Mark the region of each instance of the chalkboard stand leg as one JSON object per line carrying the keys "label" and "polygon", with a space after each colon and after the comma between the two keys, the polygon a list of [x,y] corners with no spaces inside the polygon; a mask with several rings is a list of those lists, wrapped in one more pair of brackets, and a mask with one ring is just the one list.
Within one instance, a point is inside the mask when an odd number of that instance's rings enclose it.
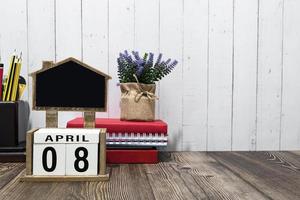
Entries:
{"label": "chalkboard stand leg", "polygon": [[84,128],[95,128],[95,112],[84,112]]}
{"label": "chalkboard stand leg", "polygon": [[58,111],[54,110],[47,110],[46,113],[46,128],[57,128],[58,126]]}

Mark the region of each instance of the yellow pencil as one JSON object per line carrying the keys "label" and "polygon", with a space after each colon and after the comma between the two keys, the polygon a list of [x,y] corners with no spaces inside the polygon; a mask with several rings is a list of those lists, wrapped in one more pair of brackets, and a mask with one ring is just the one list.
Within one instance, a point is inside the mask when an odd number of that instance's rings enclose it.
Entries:
{"label": "yellow pencil", "polygon": [[10,100],[10,96],[12,81],[13,76],[14,72],[14,68],[16,56],[14,51],[14,53],[12,57],[10,62],[10,66],[8,76],[7,83],[4,89],[3,97],[3,101],[8,101]]}
{"label": "yellow pencil", "polygon": [[12,91],[11,98],[10,100],[12,101],[16,101],[17,94],[19,81],[19,77],[21,68],[22,60],[21,58],[20,58],[16,60],[16,64],[15,73],[13,79]]}

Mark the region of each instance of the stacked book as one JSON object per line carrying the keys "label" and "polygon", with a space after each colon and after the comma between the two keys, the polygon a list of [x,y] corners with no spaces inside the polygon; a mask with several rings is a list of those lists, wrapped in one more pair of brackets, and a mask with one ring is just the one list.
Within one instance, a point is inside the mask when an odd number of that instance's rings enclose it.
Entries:
{"label": "stacked book", "polygon": [[[157,147],[163,147],[167,146],[167,124],[161,120],[157,120],[152,122],[144,122],[122,121],[118,119],[111,119],[97,118],[95,128],[107,128],[107,138],[106,136],[107,144],[107,161],[110,163],[158,163],[158,152]],[[68,128],[82,128],[84,123],[83,118],[77,118],[68,122],[67,125]]]}

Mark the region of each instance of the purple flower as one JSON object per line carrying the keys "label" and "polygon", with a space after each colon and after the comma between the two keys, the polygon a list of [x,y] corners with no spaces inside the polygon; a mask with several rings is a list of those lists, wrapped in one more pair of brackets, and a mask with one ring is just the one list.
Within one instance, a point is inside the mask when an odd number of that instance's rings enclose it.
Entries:
{"label": "purple flower", "polygon": [[144,69],[144,68],[145,67],[141,66],[137,69],[136,74],[139,78],[142,74]]}
{"label": "purple flower", "polygon": [[122,51],[117,59],[118,67],[118,76],[121,83],[130,82],[134,82],[133,73],[136,75],[141,83],[152,84],[160,80],[171,72],[178,63],[178,61],[169,59],[165,61],[162,60],[162,54],[160,53],[157,58],[155,63],[154,58],[154,54],[151,52],[143,54],[143,57],[140,56],[139,52],[133,50],[130,54],[127,50]]}
{"label": "purple flower", "polygon": [[141,59],[140,60],[136,60],[135,62],[138,66],[146,64],[145,63],[145,61]]}
{"label": "purple flower", "polygon": [[176,60],[174,60],[170,65],[169,67],[172,69],[178,64],[178,61]]}
{"label": "purple flower", "polygon": [[133,62],[132,61],[132,57],[128,54],[127,50],[123,51],[126,53],[124,54],[120,53],[119,56],[119,57],[129,63]]}
{"label": "purple flower", "polygon": [[160,53],[158,57],[155,65],[161,64],[160,63],[160,62],[162,58],[162,54]]}
{"label": "purple flower", "polygon": [[141,59],[138,52],[132,51],[132,53],[134,56],[136,60],[140,60]]}
{"label": "purple flower", "polygon": [[136,69],[136,74],[138,77],[141,76],[142,72],[143,73],[145,62],[144,60],[140,59],[141,60],[136,60],[135,62],[137,66]]}
{"label": "purple flower", "polygon": [[150,52],[149,54],[149,58],[147,62],[147,64],[150,66],[148,67],[152,67],[153,63],[154,54]]}
{"label": "purple flower", "polygon": [[165,63],[167,65],[171,60],[172,59],[168,59]]}
{"label": "purple flower", "polygon": [[129,56],[128,51],[126,49],[124,52],[126,56]]}

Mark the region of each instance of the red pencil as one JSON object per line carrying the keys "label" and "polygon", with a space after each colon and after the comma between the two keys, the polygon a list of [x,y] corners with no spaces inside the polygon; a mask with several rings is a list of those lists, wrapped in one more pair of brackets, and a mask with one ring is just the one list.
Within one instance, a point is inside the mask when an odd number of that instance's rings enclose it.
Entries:
{"label": "red pencil", "polygon": [[2,94],[3,94],[2,90],[2,86],[3,72],[3,65],[4,64],[0,63],[0,101],[2,101]]}

